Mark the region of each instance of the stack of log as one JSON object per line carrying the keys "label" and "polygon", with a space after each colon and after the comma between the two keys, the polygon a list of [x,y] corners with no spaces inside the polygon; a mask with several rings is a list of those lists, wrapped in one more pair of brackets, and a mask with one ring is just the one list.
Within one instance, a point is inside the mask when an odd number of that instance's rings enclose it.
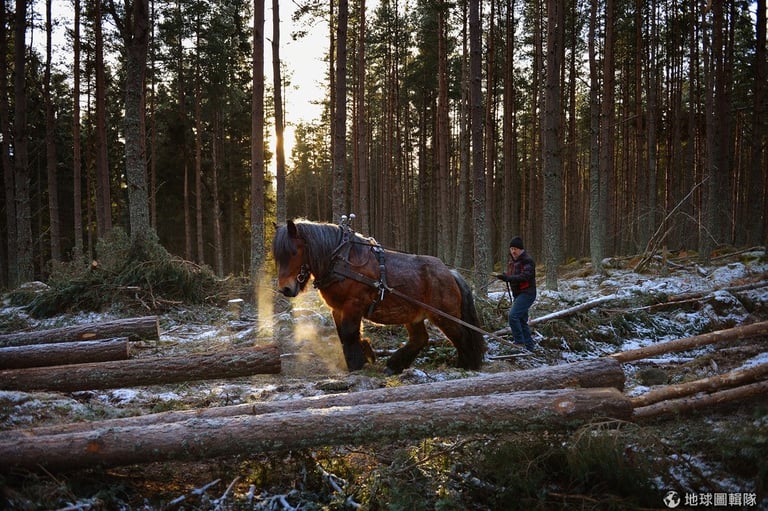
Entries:
{"label": "stack of log", "polygon": [[[768,388],[768,362],[755,365],[715,376],[681,384],[663,386],[632,399],[634,421],[658,416],[664,414],[679,413],[723,403],[737,401],[762,395]],[[768,333],[768,322],[760,322],[713,332],[663,343],[653,344],[646,347],[614,354],[610,356],[622,363],[640,360],[666,353],[685,351],[706,345],[730,342],[753,338],[761,338],[765,340]]]}
{"label": "stack of log", "polygon": [[622,394],[624,375],[619,361],[603,358],[585,362],[434,383],[372,390],[342,395],[331,395],[280,402],[257,403],[208,409],[171,412],[103,421],[4,432],[0,440],[1,468],[67,470],[95,466],[114,466],[158,461],[199,459],[250,452],[286,450],[319,446],[416,439],[444,435],[509,432],[540,428],[564,429],[598,418],[610,417],[627,420],[632,416],[631,401]]}
{"label": "stack of log", "polygon": [[[623,393],[625,381],[622,363],[705,345],[767,335],[768,321],[628,351],[588,361],[456,380],[294,400],[172,412],[135,417],[3,432],[0,442],[0,469],[66,470],[95,466],[113,466],[171,460],[191,460],[250,452],[278,451],[319,446],[407,440],[449,435],[571,428],[597,419],[640,420],[711,403],[754,396],[768,389],[768,363],[691,383],[661,387],[632,399]],[[36,368],[0,371],[0,388],[50,388],[53,380],[59,390],[79,387],[68,382],[84,378],[88,389],[102,380],[117,381],[102,364],[126,364],[120,361],[82,364],[86,369],[78,373],[73,365],[58,376],[52,376],[55,367],[44,368],[45,374],[23,379],[19,374]],[[189,355],[172,363],[163,363],[163,382],[179,367],[180,378],[213,377],[210,365],[198,374],[184,361],[202,364]],[[254,349],[261,372],[271,367],[266,359],[279,358],[276,347]],[[225,369],[245,363],[246,351],[240,349],[237,361],[222,362],[217,377],[237,376],[242,373]],[[144,385],[161,376],[145,368],[133,367],[127,372],[144,379],[130,380]],[[130,375],[123,374],[123,385]]]}
{"label": "stack of log", "polygon": [[278,348],[273,345],[234,350],[169,357],[129,359],[129,342],[143,340],[158,340],[160,335],[158,317],[148,316],[46,330],[0,335],[0,390],[19,390],[23,391],[52,390],[63,392],[135,386],[207,379],[228,378],[261,374],[275,374],[280,372],[281,366]]}

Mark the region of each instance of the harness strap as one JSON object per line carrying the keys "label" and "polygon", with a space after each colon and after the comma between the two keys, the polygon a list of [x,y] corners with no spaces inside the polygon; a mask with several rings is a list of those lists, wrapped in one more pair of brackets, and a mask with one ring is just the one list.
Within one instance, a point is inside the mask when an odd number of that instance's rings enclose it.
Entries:
{"label": "harness strap", "polygon": [[461,319],[447,313],[441,310],[413,298],[391,287],[388,291],[397,296],[415,305],[419,306],[472,330],[501,342],[506,342],[504,339],[492,333],[486,331]]}
{"label": "harness strap", "polygon": [[315,288],[320,289],[345,278],[350,278],[365,285],[376,288],[379,292],[378,296],[370,305],[366,315],[370,316],[378,303],[382,301],[386,291],[412,304],[423,308],[481,334],[492,338],[503,343],[504,339],[443,311],[413,298],[388,285],[386,277],[385,254],[383,249],[374,239],[370,238],[372,250],[376,256],[379,266],[379,279],[376,280],[351,269],[347,257],[353,242],[350,238],[348,227],[342,229],[342,237],[339,245],[333,252],[331,266],[327,274],[321,279],[314,282]]}

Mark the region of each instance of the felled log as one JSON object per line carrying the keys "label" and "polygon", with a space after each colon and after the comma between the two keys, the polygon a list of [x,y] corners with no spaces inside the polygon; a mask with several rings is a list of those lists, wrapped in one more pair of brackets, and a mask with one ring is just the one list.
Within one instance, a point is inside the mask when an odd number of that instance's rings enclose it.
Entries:
{"label": "felled log", "polygon": [[722,330],[662,343],[653,344],[642,348],[616,353],[609,356],[623,363],[642,359],[666,353],[684,351],[705,345],[738,340],[754,337],[768,333],[768,322],[761,322]]}
{"label": "felled log", "polygon": [[0,389],[29,391],[34,390],[52,390],[62,392],[136,386],[197,380],[230,378],[260,374],[275,374],[280,372],[281,366],[278,347],[273,345],[254,348],[159,358],[134,359],[118,361],[9,370],[0,371]]}
{"label": "felled log", "polygon": [[80,341],[119,337],[127,337],[133,341],[145,339],[150,340],[160,338],[159,323],[157,316],[148,316],[144,317],[127,318],[98,323],[79,325],[43,330],[18,332],[10,334],[0,335],[0,347]]}
{"label": "felled log", "polygon": [[[619,299],[615,296],[603,296],[574,306],[569,308],[558,311],[535,318],[531,318],[528,323],[531,326],[547,321],[556,319],[560,319],[582,312],[586,311],[604,304]],[[496,335],[508,333],[510,331],[509,327],[505,327],[495,332]]]}
{"label": "felled log", "polygon": [[654,389],[639,396],[632,398],[632,403],[635,408],[646,406],[662,401],[692,395],[702,391],[710,392],[754,382],[768,376],[768,364],[761,364],[755,366],[681,384],[666,385],[660,388]]}
{"label": "felled log", "polygon": [[6,347],[0,349],[0,369],[15,369],[35,367],[124,360],[129,357],[129,342],[127,337],[120,338],[50,344],[42,344]]}
{"label": "felled log", "polygon": [[632,415],[631,403],[619,390],[609,389],[548,390],[429,400],[407,401],[273,413],[263,415],[200,419],[145,426],[110,428],[67,434],[8,439],[0,436],[0,457],[3,461],[0,470],[44,468],[49,471],[66,470],[96,466],[104,467],[171,460],[195,460],[235,454],[308,448],[329,445],[360,444],[463,434],[525,431],[531,428],[566,429],[598,417],[625,420]]}
{"label": "felled log", "polygon": [[613,387],[620,390],[624,388],[625,376],[619,363],[609,357],[567,364],[520,371],[506,372],[454,380],[377,389],[346,394],[332,394],[293,400],[259,402],[220,407],[165,412],[93,422],[83,422],[2,432],[3,437],[51,435],[96,429],[148,425],[162,423],[178,422],[191,419],[205,419],[243,415],[254,415],[319,408],[342,407],[356,407],[368,404],[459,397],[530,390],[554,389],[568,387]]}
{"label": "felled log", "polygon": [[758,382],[708,394],[699,394],[683,398],[663,401],[646,406],[635,408],[632,419],[637,420],[647,419],[667,414],[678,414],[702,408],[712,408],[722,404],[763,396],[768,392],[768,379]]}

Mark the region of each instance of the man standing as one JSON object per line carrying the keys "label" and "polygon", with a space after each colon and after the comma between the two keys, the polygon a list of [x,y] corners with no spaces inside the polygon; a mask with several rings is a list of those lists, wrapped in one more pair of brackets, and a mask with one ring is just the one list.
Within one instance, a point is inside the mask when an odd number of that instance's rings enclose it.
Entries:
{"label": "man standing", "polygon": [[508,315],[509,324],[514,343],[523,346],[532,352],[535,347],[528,324],[528,313],[529,309],[537,297],[536,286],[535,262],[525,250],[522,239],[516,236],[510,241],[509,248],[510,256],[508,260],[506,273],[496,275],[497,278],[506,282],[510,285],[513,297],[513,302]]}

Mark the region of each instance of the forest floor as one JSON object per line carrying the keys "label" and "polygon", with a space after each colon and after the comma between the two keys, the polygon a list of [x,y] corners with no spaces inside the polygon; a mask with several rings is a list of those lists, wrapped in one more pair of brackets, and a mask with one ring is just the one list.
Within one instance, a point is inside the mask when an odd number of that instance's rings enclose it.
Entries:
{"label": "forest floor", "polygon": [[[534,429],[498,435],[478,435],[359,446],[328,447],[269,454],[253,453],[196,462],[159,462],[107,469],[95,468],[62,473],[13,471],[0,474],[0,509],[26,510],[167,509],[207,510],[274,509],[648,509],[716,507],[768,510],[768,398],[758,396],[736,403],[635,423],[602,420],[565,432]],[[0,391],[0,432],[40,426],[178,410],[287,399],[469,377],[479,373],[456,370],[452,365],[454,350],[436,329],[430,328],[430,343],[408,371],[389,377],[383,372],[387,351],[395,349],[405,340],[405,329],[365,324],[366,333],[382,356],[374,366],[348,374],[329,312],[312,289],[292,302],[276,299],[272,310],[256,312],[247,306],[236,317],[224,307],[173,307],[160,312],[161,339],[131,344],[132,358],[198,353],[278,342],[282,355],[282,374],[72,393]],[[537,323],[533,330],[538,347],[534,354],[504,359],[515,351],[508,342],[489,341],[488,358],[480,373],[514,371],[577,361],[768,319],[768,259],[763,248],[739,252],[725,252],[705,268],[683,253],[670,258],[668,268],[652,267],[643,273],[633,272],[634,259],[611,260],[605,276],[595,276],[584,260],[561,267],[558,291],[541,290],[530,314],[534,319],[604,296],[612,299],[599,306],[564,318]],[[659,356],[623,365],[627,394],[635,397],[658,385],[681,383],[768,362],[767,336]],[[118,304],[103,313],[71,313],[40,320],[8,304],[0,307],[0,333],[95,322],[135,315],[137,311]],[[477,306],[487,331],[504,328],[509,302],[505,291],[495,282]],[[672,304],[668,298],[689,293],[702,293],[697,298]],[[727,289],[761,282],[766,285],[736,292]]]}

